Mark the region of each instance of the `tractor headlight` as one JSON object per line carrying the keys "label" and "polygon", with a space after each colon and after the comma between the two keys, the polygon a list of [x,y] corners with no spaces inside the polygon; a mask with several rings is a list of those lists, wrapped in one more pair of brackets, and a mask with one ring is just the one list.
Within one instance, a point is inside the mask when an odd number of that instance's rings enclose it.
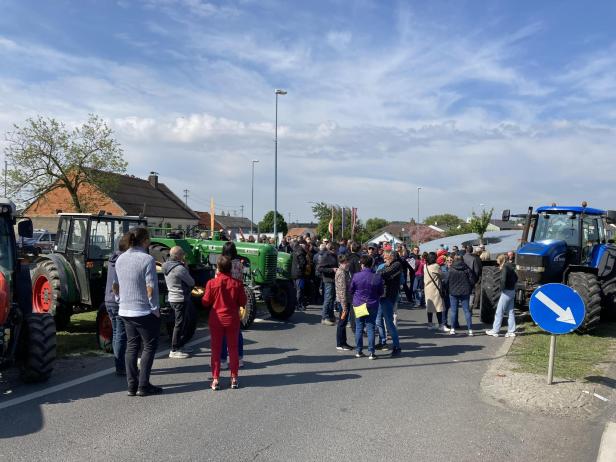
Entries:
{"label": "tractor headlight", "polygon": [[539,273],[545,272],[545,267],[541,266],[528,266],[516,265],[516,270],[519,271],[525,271]]}
{"label": "tractor headlight", "polygon": [[8,213],[10,211],[10,207],[9,206],[3,205],[1,209],[1,212],[4,213]]}

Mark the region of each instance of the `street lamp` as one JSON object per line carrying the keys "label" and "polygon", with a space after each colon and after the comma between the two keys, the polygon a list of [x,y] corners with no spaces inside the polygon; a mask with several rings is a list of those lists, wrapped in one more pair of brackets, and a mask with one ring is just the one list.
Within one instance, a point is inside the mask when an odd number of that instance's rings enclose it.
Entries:
{"label": "street lamp", "polygon": [[420,190],[422,189],[421,187],[417,187],[417,225],[419,225],[420,221]]}
{"label": "street lamp", "polygon": [[255,163],[259,163],[259,160],[252,160],[252,176],[251,197],[251,235],[253,234],[254,214],[254,171]]}
{"label": "street lamp", "polygon": [[277,130],[278,108],[278,96],[286,95],[287,91],[280,89],[275,89],[275,160],[274,164],[275,174],[274,190],[275,195],[274,214],[274,238],[275,246],[277,246]]}

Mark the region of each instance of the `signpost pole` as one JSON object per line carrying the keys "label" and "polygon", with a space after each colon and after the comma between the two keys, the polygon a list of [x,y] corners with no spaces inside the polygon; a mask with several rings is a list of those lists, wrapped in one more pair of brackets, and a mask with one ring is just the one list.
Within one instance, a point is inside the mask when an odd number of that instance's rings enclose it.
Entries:
{"label": "signpost pole", "polygon": [[551,335],[550,339],[549,362],[548,366],[548,370],[547,385],[551,385],[553,382],[554,362],[556,349],[556,335]]}

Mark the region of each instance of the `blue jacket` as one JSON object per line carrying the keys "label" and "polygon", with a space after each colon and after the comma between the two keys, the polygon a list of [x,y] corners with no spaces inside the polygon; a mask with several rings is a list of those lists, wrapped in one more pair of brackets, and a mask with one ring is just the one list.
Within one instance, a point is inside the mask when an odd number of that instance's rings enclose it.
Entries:
{"label": "blue jacket", "polygon": [[380,297],[383,293],[384,286],[382,277],[378,274],[374,273],[371,269],[366,268],[354,274],[351,284],[351,291],[353,302],[352,301],[353,306],[359,306],[366,303],[368,310],[374,310],[378,309]]}

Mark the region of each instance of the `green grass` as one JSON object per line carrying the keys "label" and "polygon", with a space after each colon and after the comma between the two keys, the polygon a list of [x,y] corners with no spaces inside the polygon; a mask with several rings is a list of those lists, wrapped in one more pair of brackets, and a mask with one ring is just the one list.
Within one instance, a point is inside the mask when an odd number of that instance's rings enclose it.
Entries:
{"label": "green grass", "polygon": [[[607,323],[600,326],[588,335],[569,334],[557,336],[554,376],[563,378],[580,380],[600,373],[599,364],[610,360],[616,353],[616,323]],[[543,331],[531,323],[521,325],[519,330],[523,331],[523,335],[517,336],[508,354],[508,358],[512,360],[515,365],[514,371],[531,373],[543,375],[547,373],[549,350],[550,334]]]}
{"label": "green grass", "polygon": [[57,357],[63,357],[70,355],[77,355],[94,356],[104,354],[99,348],[96,336],[96,311],[92,311],[72,315],[71,322],[66,331],[57,332]]}

